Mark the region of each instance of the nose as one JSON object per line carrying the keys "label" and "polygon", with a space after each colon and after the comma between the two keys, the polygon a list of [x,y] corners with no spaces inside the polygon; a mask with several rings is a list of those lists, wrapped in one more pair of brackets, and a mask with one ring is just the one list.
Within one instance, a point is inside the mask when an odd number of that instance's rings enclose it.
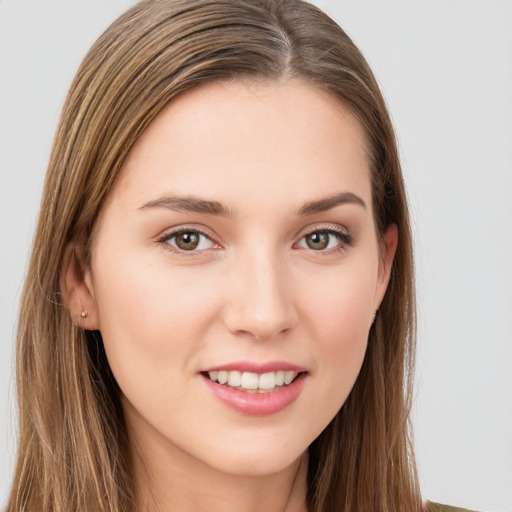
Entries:
{"label": "nose", "polygon": [[240,336],[246,336],[259,340],[266,340],[278,337],[291,330],[297,325],[298,315],[293,295],[292,283],[289,270],[283,260],[265,251],[245,258],[239,257],[230,270],[225,289],[227,294],[226,307],[224,314],[224,321],[227,328],[231,333]]}

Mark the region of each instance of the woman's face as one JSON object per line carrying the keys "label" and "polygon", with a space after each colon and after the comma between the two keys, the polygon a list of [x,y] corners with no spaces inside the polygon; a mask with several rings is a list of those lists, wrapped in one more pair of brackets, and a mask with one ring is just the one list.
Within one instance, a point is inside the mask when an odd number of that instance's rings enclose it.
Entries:
{"label": "woman's face", "polygon": [[197,88],[176,98],[150,125],[128,155],[119,178],[99,218],[93,237],[91,268],[85,277],[92,303],[85,327],[100,329],[109,362],[122,392],[122,401],[131,437],[148,457],[192,459],[225,473],[251,475],[269,474],[291,465],[323,430],[344,403],[361,368],[374,315],[385,292],[396,241],[396,231],[391,227],[379,249],[374,226],[369,172],[361,127],[348,111],[324,93],[300,81],[284,81],[277,84],[221,83]]}

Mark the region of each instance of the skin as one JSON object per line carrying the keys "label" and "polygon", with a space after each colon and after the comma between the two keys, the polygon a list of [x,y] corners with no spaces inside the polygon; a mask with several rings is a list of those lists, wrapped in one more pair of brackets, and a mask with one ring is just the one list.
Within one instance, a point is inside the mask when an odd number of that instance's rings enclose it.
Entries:
{"label": "skin", "polygon": [[[386,289],[397,240],[396,226],[390,226],[379,247],[374,227],[369,172],[362,129],[357,121],[342,105],[312,86],[293,79],[274,83],[225,83],[202,86],[179,96],[157,116],[129,153],[119,178],[100,216],[93,235],[91,268],[72,259],[82,259],[79,245],[70,245],[62,282],[72,312],[84,328],[101,330],[109,363],[122,391],[122,401],[133,448],[140,510],[273,512],[305,510],[306,450],[343,405],[362,366],[369,330]],[[265,416],[247,416],[229,409],[207,390],[201,372],[206,368],[237,361],[269,362],[278,360],[296,364],[308,369],[304,387],[296,401],[278,413]],[[194,197],[222,203],[230,215],[177,211],[162,205],[146,206],[166,196]],[[297,212],[304,204],[348,191],[363,202],[345,202],[323,211],[300,216]],[[199,229],[207,235],[194,251],[179,250],[173,228]],[[328,248],[311,247],[307,233],[336,229],[352,238],[348,243],[327,232]],[[79,318],[82,309],[89,311],[86,319]]]}

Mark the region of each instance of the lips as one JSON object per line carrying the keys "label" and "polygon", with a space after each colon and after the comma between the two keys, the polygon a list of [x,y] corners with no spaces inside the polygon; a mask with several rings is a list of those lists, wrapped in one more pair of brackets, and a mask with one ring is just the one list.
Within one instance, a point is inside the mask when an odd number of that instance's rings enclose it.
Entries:
{"label": "lips", "polygon": [[303,388],[307,373],[304,368],[289,364],[276,362],[261,365],[249,363],[236,363],[219,367],[211,368],[202,372],[203,380],[210,392],[225,405],[237,412],[245,415],[262,416],[277,413],[292,404],[299,396]]}

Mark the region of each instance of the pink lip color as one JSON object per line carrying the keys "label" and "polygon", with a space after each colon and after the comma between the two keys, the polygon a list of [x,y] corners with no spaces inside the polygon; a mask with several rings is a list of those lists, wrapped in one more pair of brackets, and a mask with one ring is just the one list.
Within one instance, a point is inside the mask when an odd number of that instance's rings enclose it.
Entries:
{"label": "pink lip color", "polygon": [[294,371],[298,373],[304,372],[308,369],[297,365],[282,361],[274,361],[263,363],[259,363],[247,361],[241,361],[239,362],[235,362],[212,367],[202,370],[203,372],[218,371],[230,371],[251,372],[261,374],[280,370],[289,371]]}
{"label": "pink lip color", "polygon": [[[218,399],[230,408],[235,411],[242,414],[252,416],[264,416],[274,414],[284,409],[296,400],[302,391],[307,374],[302,372],[291,384],[282,387],[276,390],[263,393],[254,393],[242,391],[234,388],[211,381],[207,377],[202,376],[203,380],[208,388],[214,395]],[[222,369],[228,368],[228,366],[223,366]],[[241,369],[239,365],[236,369]],[[280,369],[284,369],[281,365]]]}

